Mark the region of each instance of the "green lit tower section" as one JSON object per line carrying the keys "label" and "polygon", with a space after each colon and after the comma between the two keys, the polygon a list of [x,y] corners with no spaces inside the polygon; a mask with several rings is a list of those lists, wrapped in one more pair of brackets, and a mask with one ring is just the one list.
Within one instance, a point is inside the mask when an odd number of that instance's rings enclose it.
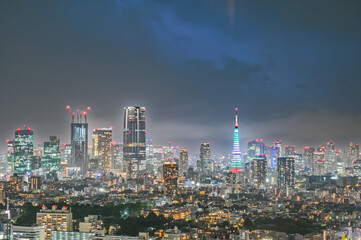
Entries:
{"label": "green lit tower section", "polygon": [[243,171],[243,166],[240,148],[239,141],[239,137],[238,120],[237,107],[236,109],[235,122],[234,139],[234,143],[232,155],[231,168],[231,172],[236,173]]}
{"label": "green lit tower section", "polygon": [[25,126],[23,130],[19,129],[18,128],[15,132],[14,151],[14,173],[17,174],[30,174],[31,170],[31,160],[33,156],[33,131]]}
{"label": "green lit tower section", "polygon": [[54,172],[60,170],[61,159],[59,147],[60,147],[60,139],[57,138],[57,136],[50,136],[49,140],[48,142],[44,142],[44,152],[43,157],[41,163],[43,170],[46,173]]}

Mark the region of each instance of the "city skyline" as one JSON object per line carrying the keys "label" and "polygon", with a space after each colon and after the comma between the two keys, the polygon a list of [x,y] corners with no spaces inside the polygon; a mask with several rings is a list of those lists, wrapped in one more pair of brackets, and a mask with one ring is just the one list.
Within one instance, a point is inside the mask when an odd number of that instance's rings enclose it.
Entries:
{"label": "city skyline", "polygon": [[[42,142],[53,134],[65,141],[71,137],[67,127],[68,117],[61,109],[68,104],[78,105],[87,104],[97,109],[92,114],[89,129],[106,126],[114,126],[114,139],[121,140],[122,113],[123,107],[135,105],[148,107],[149,135],[162,145],[171,141],[195,151],[200,141],[210,141],[214,147],[214,152],[224,153],[232,151],[232,117],[234,108],[239,107],[240,137],[241,144],[253,138],[262,138],[269,143],[277,139],[295,145],[315,145],[331,140],[344,147],[351,141],[360,143],[361,119],[356,103],[360,101],[359,88],[360,34],[360,2],[339,3],[335,1],[325,1],[283,4],[280,9],[269,3],[239,3],[235,1],[216,2],[212,1],[181,5],[174,1],[141,3],[137,1],[109,1],[99,6],[96,1],[87,1],[87,11],[77,11],[84,6],[79,2],[64,3],[41,1],[19,4],[3,0],[0,4],[1,14],[6,21],[1,21],[0,26],[6,33],[0,40],[2,46],[0,67],[3,86],[0,91],[1,112],[6,113],[0,120],[0,149],[5,150],[6,141],[19,126],[28,125],[37,131],[36,142]],[[136,88],[140,92],[136,96],[127,90]],[[175,132],[172,136],[167,135],[169,131]],[[30,99],[31,105],[23,105]]]}

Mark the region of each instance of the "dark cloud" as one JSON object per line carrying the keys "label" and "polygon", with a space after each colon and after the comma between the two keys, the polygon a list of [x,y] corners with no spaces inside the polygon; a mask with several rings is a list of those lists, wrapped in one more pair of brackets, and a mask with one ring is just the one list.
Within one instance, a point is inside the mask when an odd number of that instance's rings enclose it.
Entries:
{"label": "dark cloud", "polygon": [[148,111],[148,135],[157,143],[174,142],[198,152],[200,141],[210,141],[216,152],[231,152],[232,142],[233,108],[238,106],[240,110],[241,134],[243,142],[256,136],[271,142],[278,137],[298,145],[317,144],[331,139],[342,145],[350,141],[361,141],[358,136],[360,112],[358,108],[361,71],[361,5],[359,1],[271,1],[161,1],[157,0],[145,1],[128,0],[124,1],[39,1],[0,1],[0,28],[2,32],[0,40],[0,112],[0,148],[5,149],[5,139],[13,137],[13,130],[25,124],[34,128],[37,142],[43,141],[51,134],[58,134],[65,142],[69,141],[69,127],[70,117],[64,109],[66,105],[92,105],[94,110],[89,116],[91,127],[114,126],[116,140],[121,140],[123,106],[132,105],[145,105]]}

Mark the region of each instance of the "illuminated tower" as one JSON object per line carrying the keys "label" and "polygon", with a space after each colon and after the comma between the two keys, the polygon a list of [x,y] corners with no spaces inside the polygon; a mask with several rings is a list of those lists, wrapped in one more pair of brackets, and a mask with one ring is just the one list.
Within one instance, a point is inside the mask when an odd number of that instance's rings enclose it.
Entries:
{"label": "illuminated tower", "polygon": [[124,118],[123,141],[123,155],[126,166],[127,177],[131,179],[137,178],[141,171],[145,171],[146,149],[146,144],[145,115],[146,107],[140,107],[134,106],[132,107],[126,107],[124,110]]}
{"label": "illuminated tower", "polygon": [[10,173],[14,171],[14,150],[15,152],[14,145],[15,141],[13,140],[7,140],[7,161],[8,165],[7,166],[7,172],[10,176]]}
{"label": "illuminated tower", "polygon": [[211,153],[210,148],[210,144],[208,143],[201,143],[200,152],[200,158],[198,162],[199,171],[201,175],[205,176],[210,174],[212,169]]}
{"label": "illuminated tower", "polygon": [[315,164],[314,161],[314,157],[315,149],[312,147],[306,146],[304,150],[304,155],[306,167],[307,171],[312,174],[314,171]]}
{"label": "illuminated tower", "polygon": [[71,125],[71,161],[70,166],[80,168],[80,174],[85,176],[87,172],[88,166],[88,123],[76,123],[72,122]]}
{"label": "illuminated tower", "polygon": [[274,169],[275,167],[276,169],[277,163],[277,158],[281,156],[281,147],[280,140],[276,140],[274,143],[274,144],[271,149],[271,165],[270,167]]}
{"label": "illuminated tower", "polygon": [[164,162],[163,167],[163,177],[164,181],[165,191],[167,194],[171,194],[175,193],[177,189],[178,173],[178,165],[174,162]]}
{"label": "illuminated tower", "polygon": [[180,168],[179,170],[180,176],[184,176],[184,173],[187,171],[188,167],[188,149],[185,148],[181,148],[180,152],[179,163],[179,168]]}
{"label": "illuminated tower", "polygon": [[233,148],[231,166],[231,170],[233,173],[237,173],[244,170],[243,167],[245,166],[243,166],[241,154],[239,142],[239,135],[238,122],[237,107],[236,110],[235,121],[234,140],[234,144]]}
{"label": "illuminated tower", "polygon": [[93,130],[93,157],[99,159],[99,164],[101,168],[102,168],[104,172],[108,173],[113,169],[113,165],[112,140],[112,128],[98,128]]}
{"label": "illuminated tower", "polygon": [[60,170],[60,161],[61,159],[59,147],[60,147],[60,139],[59,139],[55,136],[50,136],[49,142],[44,142],[44,154],[41,163],[42,168],[45,173],[48,173]]}
{"label": "illuminated tower", "polygon": [[278,184],[278,189],[294,188],[292,187],[294,187],[295,179],[294,181],[295,175],[295,170],[294,165],[295,161],[294,157],[279,157],[277,163]]}
{"label": "illuminated tower", "polygon": [[15,131],[14,153],[14,173],[17,174],[29,174],[31,171],[31,160],[33,156],[33,132],[30,128],[26,128],[26,126],[24,126],[24,130],[19,129]]}

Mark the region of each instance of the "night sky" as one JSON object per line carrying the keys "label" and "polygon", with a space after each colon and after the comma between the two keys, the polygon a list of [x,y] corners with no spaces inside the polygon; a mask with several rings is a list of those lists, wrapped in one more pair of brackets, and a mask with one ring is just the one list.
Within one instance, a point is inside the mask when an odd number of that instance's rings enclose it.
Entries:
{"label": "night sky", "polygon": [[209,141],[213,152],[228,153],[232,152],[232,144],[235,106],[239,108],[240,135],[242,143],[253,138],[262,138],[270,145],[275,138],[289,144],[317,146],[330,140],[336,141],[336,147],[343,147],[351,141],[361,142],[361,1],[280,1],[206,0],[163,1],[157,0],[103,1],[99,0],[19,1],[0,1],[0,149],[5,151],[6,139],[14,138],[14,130],[26,124],[33,129],[36,143],[46,140],[49,135],[58,135],[62,142],[70,142],[70,114],[65,110],[66,105],[79,106],[90,106],[94,109],[89,115],[90,128],[113,126],[115,142],[122,140],[123,108],[129,105],[138,105],[147,107],[147,136],[159,144],[174,143],[191,149],[191,154],[198,152],[200,141]]}

